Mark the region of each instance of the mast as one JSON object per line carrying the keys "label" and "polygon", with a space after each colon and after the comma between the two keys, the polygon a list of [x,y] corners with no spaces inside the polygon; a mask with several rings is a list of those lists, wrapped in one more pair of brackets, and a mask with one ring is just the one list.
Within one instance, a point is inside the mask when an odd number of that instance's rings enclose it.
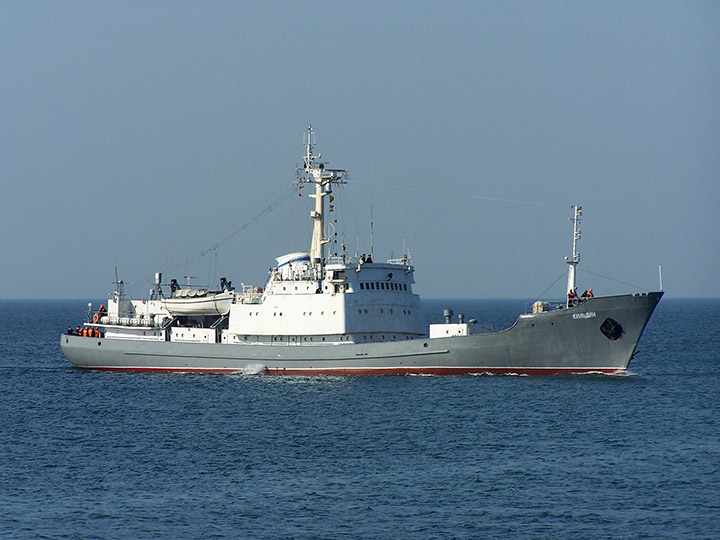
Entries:
{"label": "mast", "polygon": [[370,254],[374,261],[374,227],[373,208],[373,204],[372,189],[371,187],[370,210]]}
{"label": "mast", "polygon": [[347,171],[338,169],[326,169],[324,163],[319,161],[321,154],[314,155],[315,133],[311,126],[308,126],[304,142],[306,146],[306,153],[303,159],[303,169],[296,171],[299,184],[315,184],[315,193],[308,196],[315,199],[315,209],[310,213],[310,217],[313,221],[313,232],[310,253],[310,258],[313,265],[322,267],[324,260],[324,245],[330,242],[330,239],[324,236],[325,197],[332,193],[332,184],[345,184],[348,176]]}
{"label": "mast", "polygon": [[576,287],[576,267],[580,260],[580,255],[577,251],[577,242],[581,237],[581,232],[578,227],[581,221],[582,211],[582,206],[576,205],[570,206],[574,211],[574,216],[568,220],[573,221],[573,234],[572,257],[566,257],[565,260],[569,267],[568,281],[566,291],[574,291]]}
{"label": "mast", "polygon": [[113,283],[114,287],[113,294],[113,300],[116,301],[124,299],[125,293],[124,288],[125,284],[123,280],[119,280],[118,275],[118,270],[116,265],[115,270],[115,280]]}

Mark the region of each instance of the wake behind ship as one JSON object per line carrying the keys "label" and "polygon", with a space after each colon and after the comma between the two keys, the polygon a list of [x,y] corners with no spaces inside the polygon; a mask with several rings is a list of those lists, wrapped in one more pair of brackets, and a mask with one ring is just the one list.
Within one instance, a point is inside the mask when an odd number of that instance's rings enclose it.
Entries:
{"label": "wake behind ship", "polygon": [[161,273],[156,274],[154,291],[149,300],[127,299],[120,281],[106,306],[88,312],[88,319],[82,326],[61,336],[61,349],[70,362],[79,368],[142,371],[225,372],[288,374],[461,374],[478,373],[542,375],[568,373],[625,373],[645,326],[664,292],[598,297],[576,294],[575,273],[579,260],[577,245],[582,208],[574,205],[573,255],[568,259],[568,301],[560,303],[535,302],[530,313],[521,314],[513,326],[500,332],[482,332],[460,315],[454,323],[449,310],[444,324],[423,325],[419,296],[413,293],[414,271],[411,254],[379,263],[364,255],[347,253],[344,246],[338,255],[326,256],[326,246],[330,241],[325,221],[335,185],[347,183],[347,171],[327,168],[314,153],[314,131],[308,127],[302,168],[298,170],[298,184],[313,189],[314,206],[309,216],[314,225],[309,251],[279,256],[264,286],[243,286],[239,291],[223,278],[218,291],[180,286],[175,279],[163,285]]}

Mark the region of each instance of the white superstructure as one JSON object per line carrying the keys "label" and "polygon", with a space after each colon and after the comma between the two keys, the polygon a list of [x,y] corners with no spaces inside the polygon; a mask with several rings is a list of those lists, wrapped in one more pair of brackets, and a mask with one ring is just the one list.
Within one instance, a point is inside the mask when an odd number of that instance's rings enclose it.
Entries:
{"label": "white superstructure", "polygon": [[179,287],[174,279],[170,297],[165,298],[157,275],[156,289],[150,300],[126,300],[120,286],[109,301],[107,313],[100,313],[95,323],[109,339],[136,339],[233,344],[250,344],[361,343],[406,340],[424,335],[419,299],[412,291],[414,270],[409,255],[377,264],[363,255],[349,256],[344,250],[341,256],[326,257],[324,247],[330,240],[324,235],[327,201],[334,185],[345,183],[348,175],[344,170],[326,168],[314,153],[315,134],[309,126],[305,138],[306,150],[302,169],[298,169],[298,184],[314,186],[314,207],[309,217],[314,221],[310,251],[290,253],[277,258],[277,266],[270,271],[268,280],[263,287],[243,287],[242,292],[223,285],[223,290],[213,291]]}

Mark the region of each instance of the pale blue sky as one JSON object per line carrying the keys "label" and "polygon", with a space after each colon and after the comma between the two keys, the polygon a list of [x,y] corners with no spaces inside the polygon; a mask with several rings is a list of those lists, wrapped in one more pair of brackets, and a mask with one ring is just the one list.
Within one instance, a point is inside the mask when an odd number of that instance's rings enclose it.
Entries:
{"label": "pale blue sky", "polygon": [[535,298],[562,275],[548,296],[562,297],[571,242],[570,205],[578,201],[584,208],[581,270],[578,285],[602,294],[635,291],[633,287],[598,277],[605,276],[646,289],[658,289],[658,263],[662,263],[665,288],[670,296],[720,295],[720,4],[713,2],[476,2],[5,2],[0,5],[0,251],[0,298],[101,298],[111,290],[115,266],[136,297],[147,295],[155,271],[163,271],[166,279],[193,274],[198,284],[224,277],[261,286],[275,255],[310,248],[310,200],[293,188],[294,169],[303,154],[302,135],[309,122],[317,131],[317,148],[332,167],[348,169],[351,183],[336,192],[336,219],[350,251],[369,252],[369,223],[372,198],[376,260],[411,248],[416,268],[416,291],[426,297]]}

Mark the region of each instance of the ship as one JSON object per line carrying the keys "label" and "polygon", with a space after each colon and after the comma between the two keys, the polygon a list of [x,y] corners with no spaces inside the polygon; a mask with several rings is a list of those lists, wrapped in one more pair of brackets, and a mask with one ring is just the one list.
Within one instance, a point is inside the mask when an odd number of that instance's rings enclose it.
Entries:
{"label": "ship", "polygon": [[383,261],[374,261],[372,255],[349,254],[344,246],[334,254],[325,253],[333,228],[326,226],[328,212],[332,210],[333,189],[349,181],[347,170],[328,168],[315,153],[316,138],[311,126],[304,135],[302,166],[295,169],[298,187],[308,187],[314,204],[310,214],[312,233],[309,250],[280,255],[262,287],[243,284],[239,290],[224,278],[217,290],[180,287],[175,279],[164,285],[161,272],[156,273],[154,287],[148,299],[127,298],[122,282],[117,279],[107,304],[95,309],[89,304],[85,322],[61,335],[61,351],[75,367],[96,370],[262,374],[285,375],[365,375],[398,374],[439,375],[490,374],[547,375],[596,373],[625,374],[645,328],[663,293],[661,280],[660,291],[604,296],[576,293],[576,270],[581,258],[577,249],[583,207],[572,205],[573,240],[568,265],[567,297],[555,302],[534,301],[508,329],[487,331],[474,320],[445,309],[443,323],[425,325],[419,296],[414,292],[414,268],[411,252]]}

